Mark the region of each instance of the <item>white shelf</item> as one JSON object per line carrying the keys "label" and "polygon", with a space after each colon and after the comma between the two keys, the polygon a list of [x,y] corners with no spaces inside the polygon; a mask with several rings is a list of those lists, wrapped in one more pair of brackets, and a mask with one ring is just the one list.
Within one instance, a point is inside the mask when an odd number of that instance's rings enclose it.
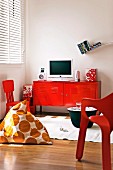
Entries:
{"label": "white shelf", "polygon": [[102,44],[101,42],[97,42],[96,44],[90,45],[88,41],[87,40],[83,42],[79,44],[78,43],[78,47],[81,53],[82,54],[86,54],[86,53],[98,48],[99,47],[108,45],[112,45],[113,43],[113,42],[105,43]]}

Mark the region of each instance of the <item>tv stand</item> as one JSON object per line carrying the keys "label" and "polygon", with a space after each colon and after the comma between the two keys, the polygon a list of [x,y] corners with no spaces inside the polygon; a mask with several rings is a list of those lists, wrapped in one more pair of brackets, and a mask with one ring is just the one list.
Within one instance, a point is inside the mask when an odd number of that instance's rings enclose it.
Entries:
{"label": "tv stand", "polygon": [[68,81],[33,81],[33,105],[36,106],[41,106],[40,108],[42,109],[42,106],[63,106],[67,107],[75,106],[76,102],[81,102],[83,98],[89,97],[87,98],[92,98],[97,99],[95,98],[100,98],[100,81],[92,82],[80,81],[82,82]]}

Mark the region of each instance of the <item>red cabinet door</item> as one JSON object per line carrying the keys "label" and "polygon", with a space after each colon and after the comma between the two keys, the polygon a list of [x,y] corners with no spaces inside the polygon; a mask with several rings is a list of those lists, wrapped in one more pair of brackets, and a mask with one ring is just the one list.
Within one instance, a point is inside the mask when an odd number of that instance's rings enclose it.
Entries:
{"label": "red cabinet door", "polygon": [[68,107],[71,106],[75,106],[76,101],[75,101],[77,93],[77,87],[74,81],[74,83],[70,82],[72,83],[64,83],[64,105]]}
{"label": "red cabinet door", "polygon": [[63,105],[63,84],[59,82],[53,82],[47,81],[43,82],[39,81],[34,81],[33,84],[33,99],[34,105],[47,106],[59,106]]}
{"label": "red cabinet door", "polygon": [[99,97],[98,88],[99,87],[98,82],[72,82],[74,83],[70,82],[72,83],[65,83],[64,86],[64,105],[67,106],[75,106],[76,104],[76,102],[81,102],[82,99],[87,97],[88,98],[94,98],[94,99]]}

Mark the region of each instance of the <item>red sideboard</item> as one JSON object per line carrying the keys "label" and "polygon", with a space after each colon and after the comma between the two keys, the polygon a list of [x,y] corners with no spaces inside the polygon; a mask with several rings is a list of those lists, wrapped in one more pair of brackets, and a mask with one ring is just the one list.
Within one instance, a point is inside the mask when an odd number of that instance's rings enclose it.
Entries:
{"label": "red sideboard", "polygon": [[93,82],[81,81],[83,82],[67,81],[33,81],[33,105],[36,106],[36,105],[43,106],[67,106],[65,107],[75,106],[76,102],[81,102],[82,98],[88,97],[89,98],[99,98],[100,96],[100,81]]}

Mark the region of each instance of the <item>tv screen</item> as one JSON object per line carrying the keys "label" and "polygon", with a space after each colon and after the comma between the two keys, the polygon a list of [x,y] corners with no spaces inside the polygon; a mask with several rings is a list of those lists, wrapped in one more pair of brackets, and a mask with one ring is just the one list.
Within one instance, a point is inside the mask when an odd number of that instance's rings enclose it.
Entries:
{"label": "tv screen", "polygon": [[49,76],[52,77],[72,77],[72,60],[71,59],[67,60],[66,59],[64,60],[50,60],[49,63]]}

